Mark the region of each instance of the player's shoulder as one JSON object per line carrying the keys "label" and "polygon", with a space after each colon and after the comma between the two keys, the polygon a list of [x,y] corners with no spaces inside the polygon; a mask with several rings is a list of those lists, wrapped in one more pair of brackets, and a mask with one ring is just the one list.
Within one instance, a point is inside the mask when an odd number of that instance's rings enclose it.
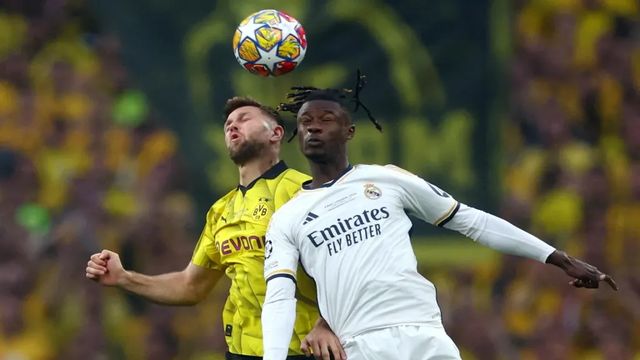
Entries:
{"label": "player's shoulder", "polygon": [[296,185],[295,189],[290,195],[289,193],[289,198],[278,207],[272,216],[271,223],[278,222],[292,222],[299,217],[301,212],[300,209],[304,207],[303,191],[299,191],[301,188],[301,183]]}
{"label": "player's shoulder", "polygon": [[418,176],[413,173],[407,170],[397,166],[393,164],[379,165],[381,164],[359,164],[354,166],[357,172],[369,177],[386,176],[394,177],[401,176],[411,176],[413,177]]}
{"label": "player's shoulder", "polygon": [[268,233],[275,233],[273,232],[289,234],[295,231],[295,225],[300,223],[302,218],[301,211],[294,205],[296,197],[294,196],[291,200],[279,207],[273,214],[269,222]]}
{"label": "player's shoulder", "polygon": [[300,201],[302,201],[301,196],[302,192],[297,191],[285,202],[277,209],[273,216],[286,216],[284,217],[296,216],[294,215],[300,211],[296,209],[299,209],[301,205]]}
{"label": "player's shoulder", "polygon": [[309,180],[311,177],[295,169],[287,168],[270,187],[276,199],[277,208],[281,207],[285,203],[289,201],[297,195],[304,182]]}
{"label": "player's shoulder", "polygon": [[300,188],[302,184],[306,181],[310,180],[311,178],[310,176],[304,173],[292,168],[288,168],[280,175],[280,185],[289,186]]}
{"label": "player's shoulder", "polygon": [[228,202],[232,200],[235,193],[239,190],[236,188],[234,188],[215,201],[211,206],[208,212],[207,218],[221,214],[227,206]]}

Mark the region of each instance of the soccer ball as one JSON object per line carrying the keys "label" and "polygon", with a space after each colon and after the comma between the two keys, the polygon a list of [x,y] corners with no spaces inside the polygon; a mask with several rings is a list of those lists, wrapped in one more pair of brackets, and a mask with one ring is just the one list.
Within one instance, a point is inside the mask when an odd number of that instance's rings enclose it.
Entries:
{"label": "soccer ball", "polygon": [[294,18],[283,12],[271,9],[267,9],[255,13],[249,16],[242,21],[235,32],[233,39],[233,51],[238,62],[247,70],[255,74],[263,76],[278,76],[292,71],[298,66],[305,56],[307,45],[305,32],[301,24]]}

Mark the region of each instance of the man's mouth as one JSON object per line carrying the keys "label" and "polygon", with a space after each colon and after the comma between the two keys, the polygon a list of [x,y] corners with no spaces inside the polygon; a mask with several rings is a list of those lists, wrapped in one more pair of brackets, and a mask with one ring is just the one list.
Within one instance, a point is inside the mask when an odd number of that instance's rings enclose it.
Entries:
{"label": "man's mouth", "polygon": [[231,142],[235,142],[241,138],[239,137],[241,137],[239,133],[233,133],[229,135],[229,139]]}
{"label": "man's mouth", "polygon": [[306,140],[306,144],[313,146],[315,146],[320,145],[324,143],[321,139],[317,138],[309,138]]}

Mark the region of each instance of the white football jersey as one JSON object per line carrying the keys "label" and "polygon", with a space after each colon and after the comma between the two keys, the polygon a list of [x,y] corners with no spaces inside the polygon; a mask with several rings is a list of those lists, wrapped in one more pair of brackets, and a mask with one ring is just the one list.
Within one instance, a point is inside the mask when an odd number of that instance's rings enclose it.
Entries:
{"label": "white football jersey", "polygon": [[267,280],[281,276],[295,278],[299,259],[306,272],[316,281],[319,307],[322,316],[341,339],[373,329],[403,324],[442,324],[434,285],[418,273],[416,258],[410,241],[409,232],[412,225],[407,213],[435,225],[443,225],[454,216],[460,205],[448,194],[417,176],[394,166],[357,165],[349,168],[341,177],[321,188],[301,191],[273,215],[267,234],[265,276]]}

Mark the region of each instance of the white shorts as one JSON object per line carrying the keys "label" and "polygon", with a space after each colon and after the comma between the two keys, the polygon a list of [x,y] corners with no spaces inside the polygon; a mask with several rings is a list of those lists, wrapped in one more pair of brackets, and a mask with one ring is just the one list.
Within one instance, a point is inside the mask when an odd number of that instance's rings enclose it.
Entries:
{"label": "white shorts", "polygon": [[411,325],[403,325],[373,330],[344,340],[343,347],[349,360],[457,360],[461,359],[459,351],[453,341],[446,333],[443,327],[423,325],[419,326]]}

